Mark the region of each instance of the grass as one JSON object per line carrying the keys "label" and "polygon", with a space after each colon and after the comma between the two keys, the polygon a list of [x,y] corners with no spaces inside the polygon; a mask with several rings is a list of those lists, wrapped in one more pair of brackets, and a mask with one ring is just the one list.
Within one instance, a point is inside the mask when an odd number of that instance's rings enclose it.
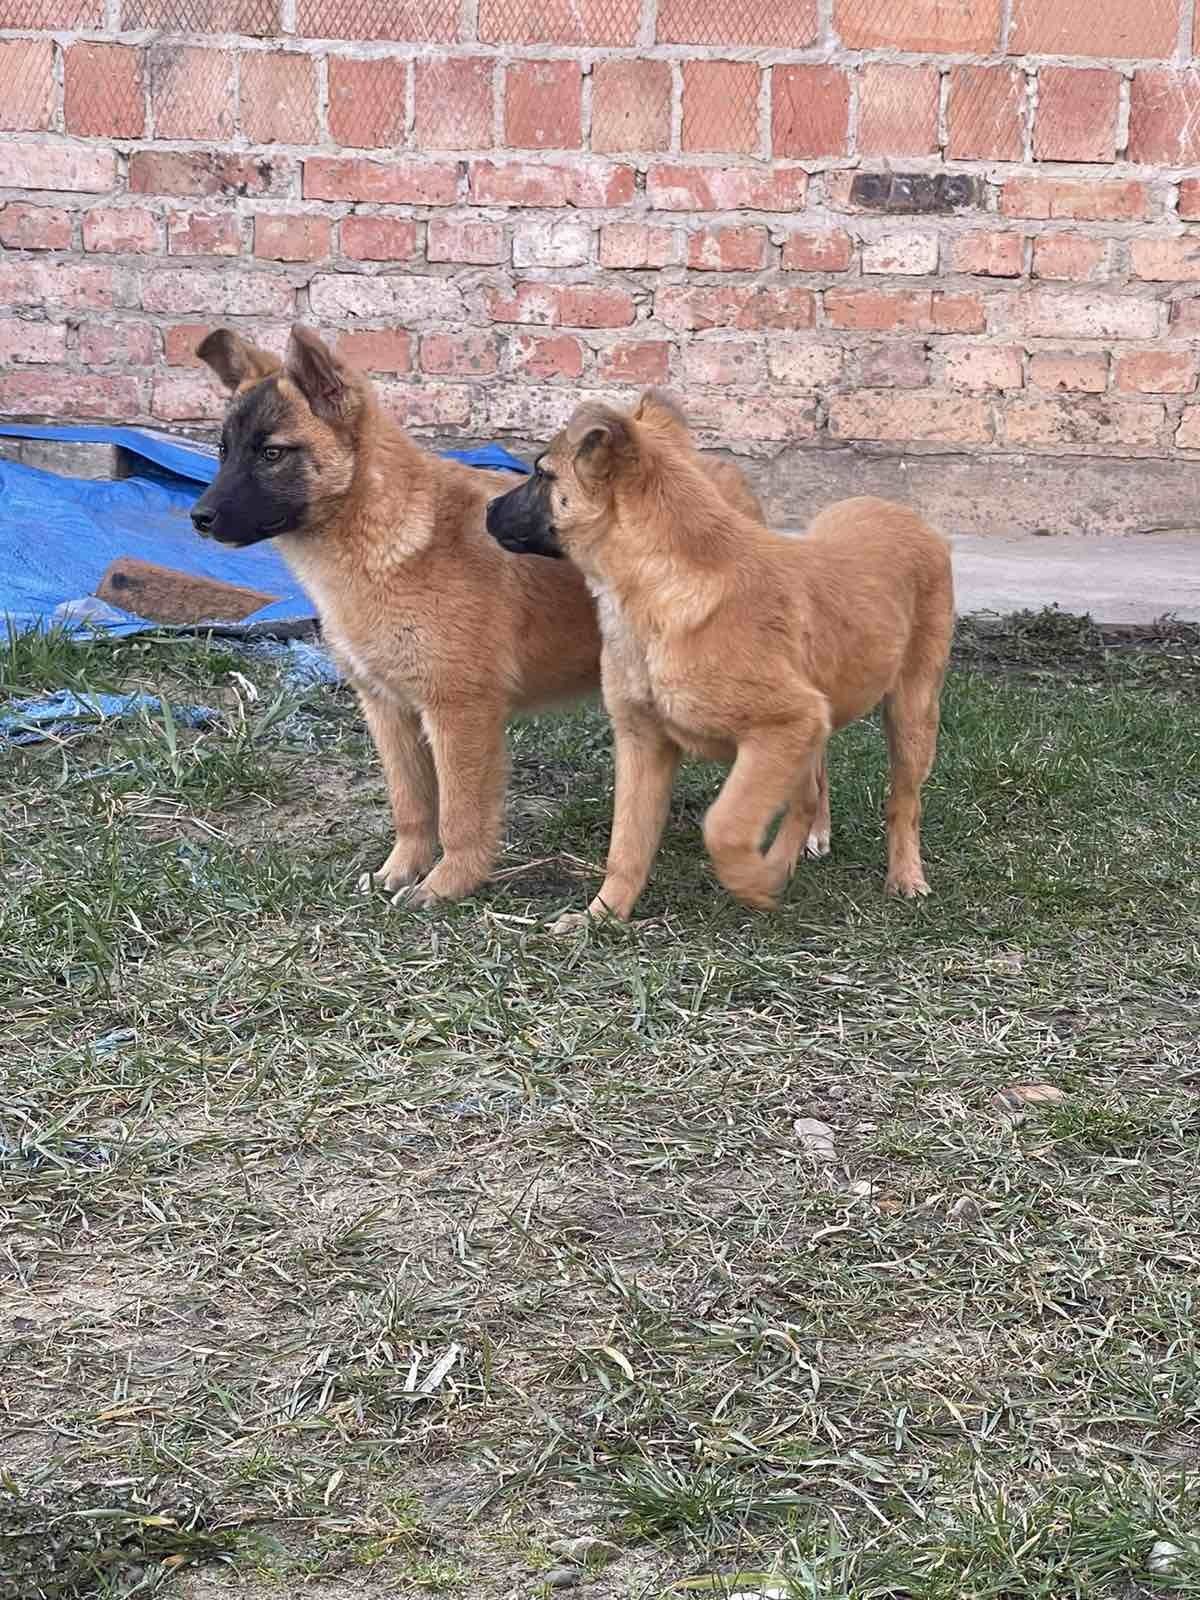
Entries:
{"label": "grass", "polygon": [[[220,709],[218,726],[197,734],[152,716],[3,753],[0,775],[0,1494],[0,1600],[135,1594],[539,1595],[565,1581],[561,1541],[596,1534],[621,1554],[577,1573],[603,1599],[764,1589],[821,1599],[1200,1595],[1199,1189],[1200,639],[1183,628],[1143,643],[1105,640],[1081,620],[1046,614],[960,632],[925,828],[934,899],[913,907],[883,899],[882,750],[877,727],[851,728],[834,745],[835,855],[802,868],[783,913],[754,920],[712,885],[696,831],[718,775],[689,767],[639,925],[555,943],[543,930],[555,910],[586,902],[605,848],[611,787],[606,729],[592,711],[515,730],[509,857],[479,900],[429,917],[396,913],[350,888],[387,850],[383,787],[348,695],[290,693],[270,664],[202,643],[13,641],[0,654],[0,692],[135,687]],[[822,1161],[793,1126],[808,1117],[830,1126],[836,1159]],[[1057,1094],[996,1099],[1014,1085],[1050,1085]]]}

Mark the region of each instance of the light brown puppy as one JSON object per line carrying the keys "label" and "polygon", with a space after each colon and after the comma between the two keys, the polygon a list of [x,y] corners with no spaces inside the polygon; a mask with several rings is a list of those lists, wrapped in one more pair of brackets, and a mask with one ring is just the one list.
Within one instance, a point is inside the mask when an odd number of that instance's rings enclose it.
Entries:
{"label": "light brown puppy", "polygon": [[[603,640],[603,693],[615,735],[616,787],[613,829],[606,877],[588,915],[628,918],[646,882],[667,816],[674,773],[684,751],[734,764],[704,823],[704,840],[720,881],[746,905],[769,910],[813,835],[828,830],[824,754],[829,733],[883,705],[891,768],[887,890],[905,897],[928,894],[919,843],[920,794],[935,755],[940,694],[954,622],[949,546],[909,509],[873,498],[845,500],[821,513],[800,540],[777,535],[729,506],[713,492],[671,406],[650,395],[632,416],[595,403],[583,405],[538,461],[538,478],[490,507],[489,524],[515,549],[523,524],[530,549],[562,549],[586,576],[597,599]],[[784,813],[771,848],[763,848],[771,822]]]}
{"label": "light brown puppy", "polygon": [[513,714],[572,702],[598,688],[600,644],[593,603],[580,572],[566,561],[513,556],[488,537],[484,524],[486,503],[514,483],[512,474],[483,472],[424,452],[383,414],[371,382],[339,361],[314,333],[297,326],[283,364],[226,329],[210,334],[197,352],[233,393],[224,422],[219,475],[192,511],[198,530],[239,547],[272,537],[316,603],[325,640],[357,694],[387,777],[396,838],[382,868],[361,880],[420,906],[469,895],[487,878],[499,846],[506,788],[506,723]]}

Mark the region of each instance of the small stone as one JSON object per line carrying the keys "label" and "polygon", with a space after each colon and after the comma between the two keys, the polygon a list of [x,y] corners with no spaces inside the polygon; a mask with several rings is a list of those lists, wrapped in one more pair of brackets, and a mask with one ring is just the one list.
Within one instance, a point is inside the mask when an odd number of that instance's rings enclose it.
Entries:
{"label": "small stone", "polygon": [[550,1541],[548,1548],[555,1554],[576,1565],[598,1567],[606,1565],[620,1556],[622,1550],[616,1545],[592,1534]]}
{"label": "small stone", "polygon": [[581,1580],[581,1570],[577,1567],[560,1567],[549,1570],[544,1576],[543,1581],[546,1586],[552,1589],[564,1589],[577,1586]]}
{"label": "small stone", "polygon": [[830,1125],[814,1118],[798,1118],[793,1123],[793,1130],[806,1150],[816,1159],[826,1162],[836,1161],[836,1153],[834,1139],[834,1131]]}
{"label": "small stone", "polygon": [[1040,1083],[1010,1085],[993,1096],[993,1105],[1003,1113],[1012,1116],[1021,1116],[1028,1107],[1059,1105],[1065,1103],[1067,1097],[1064,1091],[1053,1085]]}
{"label": "small stone", "polygon": [[1184,1553],[1181,1547],[1169,1540],[1159,1540],[1152,1546],[1147,1561],[1148,1570],[1157,1574],[1166,1574],[1172,1571],[1179,1556]]}

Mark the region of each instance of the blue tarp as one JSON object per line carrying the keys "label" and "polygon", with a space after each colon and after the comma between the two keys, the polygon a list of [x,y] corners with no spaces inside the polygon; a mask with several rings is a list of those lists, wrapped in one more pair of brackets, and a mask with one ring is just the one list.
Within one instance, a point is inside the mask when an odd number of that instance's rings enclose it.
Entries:
{"label": "blue tarp", "polygon": [[[266,624],[293,624],[313,617],[313,606],[270,542],[237,552],[198,538],[187,516],[200,491],[217,473],[215,448],[138,427],[0,425],[0,436],[116,445],[149,463],[152,474],[110,481],[76,479],[0,459],[0,617],[18,630],[72,621],[71,605],[92,594],[105,569],[115,558],[132,557],[277,595],[280,599],[248,617],[240,626],[268,632]],[[74,620],[113,634],[137,632],[151,625],[129,614],[97,605],[80,609]],[[444,452],[447,456],[477,467],[527,472],[528,466],[496,444],[473,450]]]}

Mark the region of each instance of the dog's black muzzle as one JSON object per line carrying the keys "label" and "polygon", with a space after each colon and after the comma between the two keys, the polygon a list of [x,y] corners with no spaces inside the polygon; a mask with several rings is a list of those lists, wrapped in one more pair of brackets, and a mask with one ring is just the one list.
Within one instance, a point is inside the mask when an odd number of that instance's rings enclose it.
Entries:
{"label": "dog's black muzzle", "polygon": [[535,473],[506,494],[489,502],[486,515],[486,524],[489,534],[506,549],[517,554],[534,554],[557,558],[564,556],[549,513],[549,480]]}

